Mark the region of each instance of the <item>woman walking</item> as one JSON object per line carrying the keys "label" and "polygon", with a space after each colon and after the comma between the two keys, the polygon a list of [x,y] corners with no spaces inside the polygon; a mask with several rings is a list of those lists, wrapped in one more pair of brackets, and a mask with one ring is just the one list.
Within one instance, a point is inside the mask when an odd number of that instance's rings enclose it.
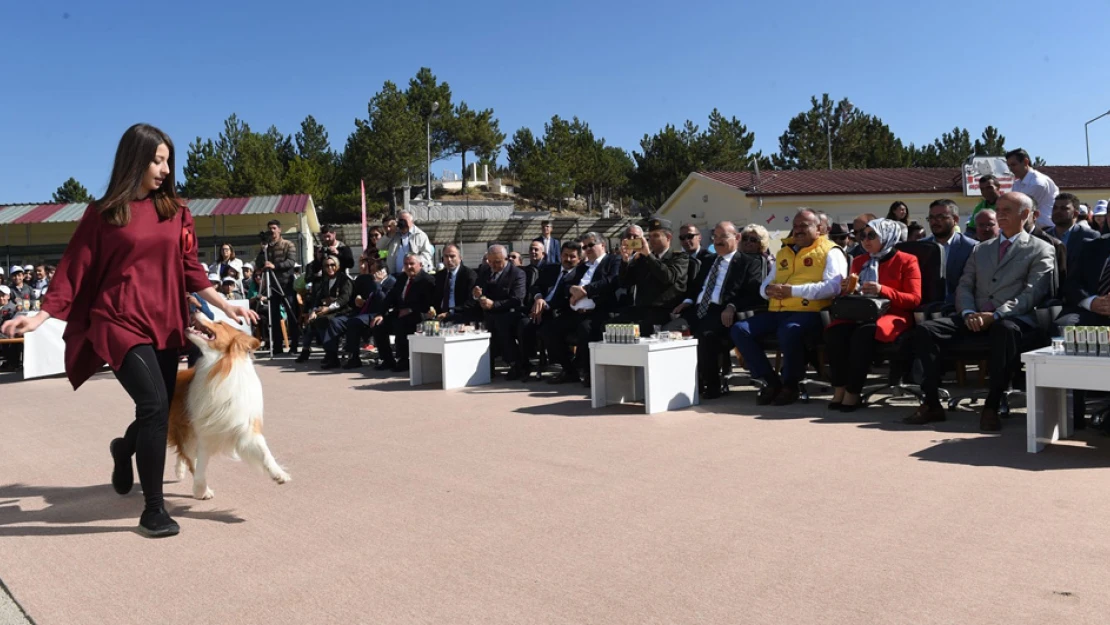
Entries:
{"label": "woman walking", "polygon": [[185,293],[192,291],[234,320],[258,321],[255,313],[231,307],[213,288],[197,257],[197,242],[192,216],[176,193],[174,149],[169,136],[153,126],[138,123],[127,130],[119,142],[107,193],[88,207],[67,247],[39,314],[6,322],[1,330],[8,335],[30,333],[51,317],[66,320],[66,373],[75,390],[107,363],[136,405],[136,416],[123,437],[113,440],[110,447],[114,462],[112,485],[120,495],[130,492],[134,480],[131,457],[134,453],[145,501],[138,531],[153,538],[178,534],[180,528],[165,511],[162,486],[166,453],[168,413],[175,387],[179,353],[185,345],[188,316]]}

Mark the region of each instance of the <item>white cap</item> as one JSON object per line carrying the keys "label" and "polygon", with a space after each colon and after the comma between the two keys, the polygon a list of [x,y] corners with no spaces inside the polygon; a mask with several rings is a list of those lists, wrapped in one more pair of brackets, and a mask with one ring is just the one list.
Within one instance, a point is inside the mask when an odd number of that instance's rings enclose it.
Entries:
{"label": "white cap", "polygon": [[1079,206],[1078,213],[1081,215],[1085,215],[1089,214],[1089,208],[1087,204],[1080,204]]}
{"label": "white cap", "polygon": [[20,273],[24,273],[24,268],[18,265],[14,265],[10,268],[9,273],[11,274]]}
{"label": "white cap", "polygon": [[0,285],[0,294],[6,295],[10,295],[12,290],[8,287],[4,285]]}
{"label": "white cap", "polygon": [[1092,212],[1093,215],[1103,215],[1107,214],[1108,200],[1098,200]]}
{"label": "white cap", "polygon": [[208,277],[211,282],[215,282],[219,283],[220,282],[220,278],[218,274],[216,273],[210,273]]}
{"label": "white cap", "polygon": [[23,267],[23,268],[25,272],[32,272],[34,269],[34,265],[28,264]]}
{"label": "white cap", "polygon": [[302,266],[298,261],[296,264],[295,262],[294,268],[301,268]]}
{"label": "white cap", "polygon": [[237,280],[229,276],[224,278],[223,277],[222,283],[228,283],[235,284]]}
{"label": "white cap", "polygon": [[249,269],[253,271],[254,267],[252,263],[248,262],[246,262],[242,264],[242,268],[245,269]]}
{"label": "white cap", "polygon": [[4,275],[5,272],[4,271],[3,267],[0,267],[0,275]]}

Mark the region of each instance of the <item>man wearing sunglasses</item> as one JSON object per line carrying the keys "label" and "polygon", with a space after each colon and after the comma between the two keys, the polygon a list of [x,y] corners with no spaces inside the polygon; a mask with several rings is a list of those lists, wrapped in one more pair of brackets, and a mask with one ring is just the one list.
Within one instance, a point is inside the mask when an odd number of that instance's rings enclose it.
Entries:
{"label": "man wearing sunglasses", "polygon": [[702,234],[695,224],[687,223],[680,228],[679,239],[681,248],[687,255],[690,261],[688,267],[687,285],[690,287],[704,263],[715,261],[715,255],[710,253],[702,244]]}
{"label": "man wearing sunglasses", "polygon": [[871,213],[865,213],[857,216],[852,223],[852,234],[857,243],[854,246],[848,249],[847,253],[850,258],[854,258],[866,252],[861,243],[863,233],[869,222],[879,217]]}

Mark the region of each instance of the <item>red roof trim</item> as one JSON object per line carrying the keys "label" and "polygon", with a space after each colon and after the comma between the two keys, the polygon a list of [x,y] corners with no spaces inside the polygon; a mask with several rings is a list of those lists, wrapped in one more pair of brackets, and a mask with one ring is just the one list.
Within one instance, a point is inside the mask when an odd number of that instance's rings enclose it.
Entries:
{"label": "red roof trim", "polygon": [[277,205],[274,212],[279,213],[297,213],[302,212],[307,202],[307,195],[301,194],[297,195],[292,195],[282,196]]}
{"label": "red roof trim", "polygon": [[42,222],[52,216],[66,206],[66,203],[58,204],[46,204],[38,206],[12,222],[14,224],[26,224]]}
{"label": "red roof trim", "polygon": [[251,198],[242,197],[240,198],[230,198],[222,200],[211,213],[211,215],[230,215],[241,214],[244,208]]}

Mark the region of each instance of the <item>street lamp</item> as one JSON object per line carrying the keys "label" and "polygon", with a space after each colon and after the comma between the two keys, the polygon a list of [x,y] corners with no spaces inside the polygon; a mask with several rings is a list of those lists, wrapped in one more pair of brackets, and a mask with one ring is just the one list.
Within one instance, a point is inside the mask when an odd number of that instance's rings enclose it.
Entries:
{"label": "street lamp", "polygon": [[431,111],[427,119],[427,158],[426,181],[426,199],[430,207],[432,199],[431,174],[430,169],[431,163],[430,140],[430,121],[436,114],[439,108],[439,101],[434,101],[431,107]]}
{"label": "street lamp", "polygon": [[1091,166],[1089,143],[1088,126],[1095,121],[1110,114],[1110,110],[1106,112],[1087,122],[1086,121],[1085,128],[1086,152],[1087,152],[1087,165]]}
{"label": "street lamp", "polygon": [[[831,111],[827,110],[826,115],[827,142],[828,152],[828,168],[831,172],[833,165],[831,143]],[[845,99],[845,112],[847,113],[851,111],[853,107],[852,103]]]}

